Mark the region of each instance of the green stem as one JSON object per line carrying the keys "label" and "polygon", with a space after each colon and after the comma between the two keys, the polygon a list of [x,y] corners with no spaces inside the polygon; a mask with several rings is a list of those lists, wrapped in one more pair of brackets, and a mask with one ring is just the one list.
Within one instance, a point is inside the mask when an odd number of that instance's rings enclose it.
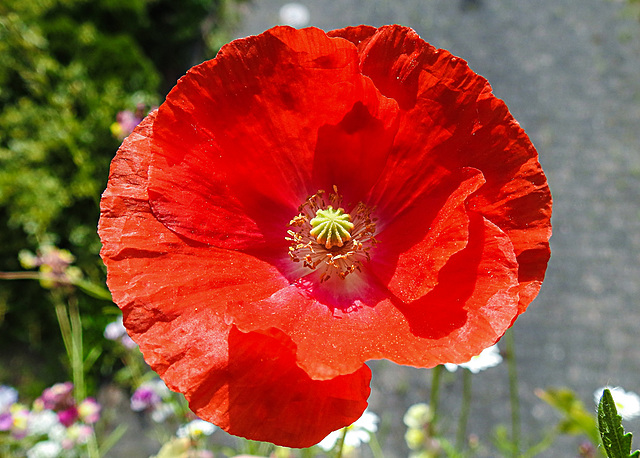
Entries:
{"label": "green stem", "polygon": [[68,316],[67,312],[66,305],[56,298],[54,294],[54,305],[55,311],[65,348],[69,361],[71,361],[72,348],[71,335],[71,327]]}
{"label": "green stem", "polygon": [[91,431],[93,432],[89,438],[87,445],[87,449],[89,458],[100,458],[100,454],[98,445],[95,433],[95,431]]}
{"label": "green stem", "polygon": [[72,377],[72,381],[74,385],[74,398],[78,403],[85,399],[84,369],[83,358],[82,327],[77,299],[71,295],[67,304],[64,303],[59,292],[54,292],[52,295],[54,302],[55,311],[61,333],[67,356],[71,366]]}
{"label": "green stem", "polygon": [[83,343],[83,336],[82,325],[77,298],[72,295],[69,298],[69,313],[71,325],[72,349],[72,371],[74,382],[74,386],[75,400],[79,403],[86,398],[86,392],[84,378]]}
{"label": "green stem", "polygon": [[347,432],[348,432],[348,427],[344,427],[346,428],[343,428],[343,431],[338,443],[338,447],[335,458],[341,458],[343,453],[345,440]]}
{"label": "green stem", "polygon": [[470,409],[472,393],[472,374],[469,370],[463,369],[463,393],[460,416],[459,419],[458,424],[456,444],[458,450],[463,450],[466,442],[466,432]]}
{"label": "green stem", "polygon": [[61,277],[50,274],[32,271],[28,271],[24,272],[0,272],[0,280],[22,280],[26,279],[53,282],[62,285],[70,285],[75,286],[87,294],[93,297],[111,302],[112,298],[109,291],[103,287],[90,281],[79,279],[72,280],[72,279]]}
{"label": "green stem", "polygon": [[383,452],[379,442],[377,439],[377,436],[373,433],[371,433],[371,437],[370,439],[369,446],[371,450],[374,457],[375,458],[384,458],[384,452]]}
{"label": "green stem", "polygon": [[432,380],[430,396],[430,405],[433,415],[432,420],[429,424],[428,431],[430,437],[434,437],[436,430],[436,424],[438,420],[438,410],[439,404],[440,384],[441,376],[443,365],[438,365],[432,369]]}
{"label": "green stem", "polygon": [[520,457],[520,439],[521,433],[520,410],[516,361],[515,350],[515,339],[513,333],[513,329],[509,329],[506,334],[506,354],[508,367],[509,381],[512,430],[512,437],[513,457]]}
{"label": "green stem", "polygon": [[134,351],[137,352],[140,350],[136,349],[130,350],[125,348],[125,352],[122,358],[123,362],[128,369],[130,374],[132,386],[138,387],[142,384],[143,374],[140,365],[140,359],[139,354],[135,354]]}

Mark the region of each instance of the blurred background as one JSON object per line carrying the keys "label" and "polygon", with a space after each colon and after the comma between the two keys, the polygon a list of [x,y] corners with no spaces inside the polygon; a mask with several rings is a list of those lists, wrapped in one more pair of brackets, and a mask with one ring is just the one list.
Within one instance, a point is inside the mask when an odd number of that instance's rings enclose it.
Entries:
{"label": "blurred background", "polygon": [[[378,26],[394,22],[414,28],[423,39],[466,60],[473,70],[487,78],[536,145],[554,197],[552,256],[542,293],[513,327],[518,372],[523,444],[535,444],[557,425],[561,415],[536,395],[536,390],[569,386],[590,412],[594,411],[593,391],[608,384],[640,392],[640,70],[640,11],[636,2],[617,0],[310,0],[294,3],[277,0],[3,0],[0,4],[0,272],[0,383],[17,387],[23,397],[34,399],[46,387],[69,378],[69,368],[55,310],[61,295],[72,296],[82,314],[88,391],[96,392],[127,377],[118,343],[104,339],[104,327],[118,317],[118,310],[103,294],[105,271],[98,255],[100,245],[96,232],[100,195],[106,184],[109,164],[121,141],[143,115],[161,102],[168,91],[188,68],[214,56],[220,46],[234,38],[260,33],[273,25],[314,26],[327,30],[363,23]],[[386,457],[407,456],[402,415],[411,404],[429,400],[432,376],[428,372],[381,361],[372,363],[374,374],[371,409],[382,417],[378,434]],[[508,367],[504,363],[474,376],[469,432],[488,445],[483,456],[498,456],[490,444],[498,425],[510,424]],[[74,257],[64,265],[60,281],[75,285],[73,294],[35,280],[53,246],[66,250]],[[445,372],[441,388],[442,429],[453,428],[461,407],[461,377]],[[578,456],[581,437],[562,435],[540,456]],[[626,429],[640,433],[640,420],[625,421]],[[112,456],[148,456],[154,444],[138,454]],[[136,438],[137,423],[124,436]],[[122,421],[138,422],[135,416]]]}

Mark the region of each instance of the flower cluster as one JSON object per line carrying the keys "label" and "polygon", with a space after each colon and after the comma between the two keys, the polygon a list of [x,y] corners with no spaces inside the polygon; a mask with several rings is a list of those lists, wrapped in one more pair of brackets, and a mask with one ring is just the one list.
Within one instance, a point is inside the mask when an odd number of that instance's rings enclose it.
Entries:
{"label": "flower cluster", "polygon": [[44,390],[41,396],[34,401],[31,409],[18,402],[18,392],[9,386],[0,386],[0,432],[7,434],[5,438],[28,448],[27,457],[55,457],[60,456],[71,457],[84,455],[88,441],[93,437],[93,425],[99,420],[101,407],[93,398],[87,398],[78,404],[73,397],[73,385],[69,382],[54,385]]}
{"label": "flower cluster", "polygon": [[410,406],[403,418],[403,422],[407,426],[407,430],[405,434],[405,440],[411,451],[410,458],[429,458],[438,456],[439,445],[437,440],[430,436],[430,426],[434,418],[433,412],[428,404],[424,403],[419,403]]}
{"label": "flower cluster", "polygon": [[130,400],[130,405],[132,410],[138,412],[144,412],[150,415],[153,420],[158,423],[164,422],[168,418],[176,414],[176,407],[173,402],[171,397],[171,393],[163,381],[159,379],[152,379],[141,384],[134,392]]}
{"label": "flower cluster", "polygon": [[159,106],[131,132],[112,161],[108,186],[102,198],[99,229],[112,297],[123,312],[125,326],[147,361],[173,391],[183,392],[195,414],[233,434],[292,447],[307,447],[360,418],[367,405],[371,372],[365,362],[382,358],[418,367],[464,363],[496,343],[538,294],[549,258],[551,197],[535,148],[502,101],[494,96],[487,81],[469,69],[465,61],[425,42],[411,29],[394,25],[378,28],[361,26],[326,32],[313,28],[275,27],[258,36],[244,38],[225,45],[214,59],[192,68]]}
{"label": "flower cluster", "polygon": [[82,277],[82,272],[78,267],[70,265],[76,260],[73,255],[67,250],[61,249],[49,244],[44,244],[39,248],[35,254],[27,250],[22,250],[19,254],[19,259],[22,266],[26,269],[30,269],[38,267],[41,277],[40,284],[46,288],[51,288],[62,285],[66,285],[78,280]]}

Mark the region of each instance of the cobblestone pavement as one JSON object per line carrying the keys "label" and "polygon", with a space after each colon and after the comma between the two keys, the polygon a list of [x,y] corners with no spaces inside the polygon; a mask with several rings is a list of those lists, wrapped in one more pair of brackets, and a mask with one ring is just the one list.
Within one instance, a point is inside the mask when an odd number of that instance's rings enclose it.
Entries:
{"label": "cobblestone pavement", "polygon": [[[558,420],[554,412],[534,395],[534,389],[555,386],[572,386],[589,408],[593,407],[592,390],[607,383],[640,392],[639,367],[640,279],[640,122],[640,23],[628,15],[623,4],[612,0],[481,0],[305,0],[310,13],[310,24],[327,30],[363,23],[374,25],[397,23],[413,27],[424,39],[468,61],[471,68],[489,79],[497,96],[503,99],[537,146],[555,198],[552,258],[542,293],[514,327],[519,368],[524,441],[538,438]],[[401,415],[410,404],[428,398],[430,372],[375,362],[372,410],[383,414],[383,431],[391,430],[384,440],[385,456],[407,456],[407,450],[403,447]],[[474,377],[471,431],[487,442],[494,426],[499,423],[509,424],[507,370],[504,364]],[[258,33],[278,23],[281,0],[257,0],[247,8],[238,37]],[[445,379],[443,411],[451,414],[442,426],[454,429],[460,396],[460,376]],[[577,456],[576,439],[562,439],[540,456]],[[626,428],[640,433],[640,421],[629,421]]]}

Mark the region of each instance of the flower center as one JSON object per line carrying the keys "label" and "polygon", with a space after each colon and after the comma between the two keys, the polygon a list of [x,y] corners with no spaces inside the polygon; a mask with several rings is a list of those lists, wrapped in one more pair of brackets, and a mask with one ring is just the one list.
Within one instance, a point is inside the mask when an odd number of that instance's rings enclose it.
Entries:
{"label": "flower center", "polygon": [[290,241],[289,254],[293,262],[302,262],[304,266],[312,270],[320,269],[321,273],[320,282],[326,281],[334,274],[343,279],[356,270],[360,270],[363,261],[370,259],[369,251],[377,242],[374,237],[376,219],[371,217],[372,208],[359,201],[347,214],[342,206],[342,199],[334,185],[332,194],[321,190],[311,196],[298,208],[299,214],[290,221],[286,239]]}
{"label": "flower center", "polygon": [[350,215],[345,213],[341,207],[335,211],[331,205],[326,210],[318,209],[316,213],[316,217],[309,221],[312,227],[310,234],[315,237],[318,243],[324,244],[327,249],[331,249],[334,246],[342,247],[346,241],[351,239],[350,231],[354,228]]}

